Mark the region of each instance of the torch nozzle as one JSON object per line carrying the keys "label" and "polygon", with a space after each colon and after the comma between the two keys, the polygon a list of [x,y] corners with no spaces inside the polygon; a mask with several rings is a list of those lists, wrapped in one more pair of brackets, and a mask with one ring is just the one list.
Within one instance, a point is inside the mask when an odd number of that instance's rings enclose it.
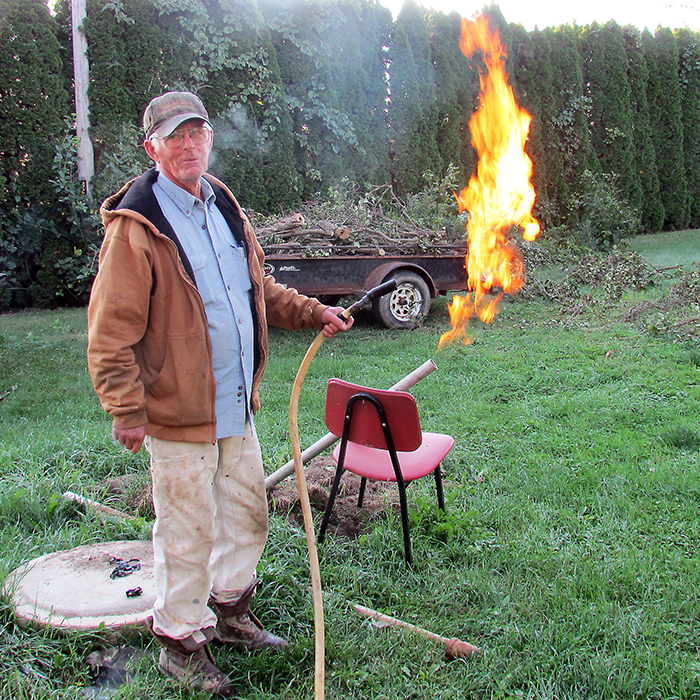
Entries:
{"label": "torch nozzle", "polygon": [[392,278],[367,291],[358,301],[354,303],[339,315],[345,320],[348,319],[357,311],[366,305],[378,298],[396,290],[397,286],[396,280]]}

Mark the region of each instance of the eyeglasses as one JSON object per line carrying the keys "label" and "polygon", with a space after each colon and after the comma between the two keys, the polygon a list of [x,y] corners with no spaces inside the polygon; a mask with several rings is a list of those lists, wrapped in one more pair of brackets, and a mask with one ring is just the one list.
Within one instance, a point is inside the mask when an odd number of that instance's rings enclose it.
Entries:
{"label": "eyeglasses", "polygon": [[192,142],[197,145],[205,143],[210,140],[212,133],[212,129],[205,125],[198,127],[194,127],[183,129],[179,129],[167,136],[163,137],[153,135],[150,139],[157,138],[162,140],[166,147],[170,149],[174,149],[179,148],[183,144],[186,134],[188,134]]}

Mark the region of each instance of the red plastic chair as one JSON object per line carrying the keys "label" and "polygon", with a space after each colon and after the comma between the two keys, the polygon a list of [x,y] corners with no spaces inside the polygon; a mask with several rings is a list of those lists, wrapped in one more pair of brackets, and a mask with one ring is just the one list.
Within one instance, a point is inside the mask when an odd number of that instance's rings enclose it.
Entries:
{"label": "red plastic chair", "polygon": [[343,471],[347,470],[361,477],[358,507],[362,506],[367,479],[398,483],[406,561],[410,564],[412,559],[405,486],[412,481],[434,473],[439,508],[445,511],[440,465],[454,445],[454,439],[448,435],[425,432],[421,430],[415,397],[406,392],[379,390],[353,384],[332,378],[327,385],[325,420],[329,431],[342,439],[332,453],[337,467],[329,499],[317,540],[323,542]]}

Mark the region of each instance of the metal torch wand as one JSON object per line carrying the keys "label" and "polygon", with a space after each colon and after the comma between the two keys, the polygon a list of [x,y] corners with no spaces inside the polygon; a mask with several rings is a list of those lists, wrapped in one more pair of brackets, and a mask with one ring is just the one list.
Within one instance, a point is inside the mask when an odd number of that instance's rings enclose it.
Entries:
{"label": "metal torch wand", "polygon": [[[324,339],[324,334],[320,332],[307,351],[298,370],[291,393],[289,415],[290,437],[294,459],[294,464],[303,516],[307,545],[309,556],[313,598],[315,630],[315,700],[324,700],[325,694],[325,634],[320,574],[313,522],[298,431],[298,401],[305,376],[312,360]],[[346,320],[362,307],[376,299],[396,289],[396,280],[392,279],[372,289],[340,314],[341,319]]]}

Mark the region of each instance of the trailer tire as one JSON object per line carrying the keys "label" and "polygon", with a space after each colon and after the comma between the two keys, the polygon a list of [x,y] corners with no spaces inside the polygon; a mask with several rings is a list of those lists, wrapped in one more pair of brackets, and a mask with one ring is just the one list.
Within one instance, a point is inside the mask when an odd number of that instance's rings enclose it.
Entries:
{"label": "trailer tire", "polygon": [[430,293],[427,282],[417,273],[406,271],[399,271],[388,276],[384,281],[392,278],[396,280],[397,286],[396,290],[374,301],[373,306],[373,313],[378,322],[390,329],[410,329],[420,326],[430,310]]}

